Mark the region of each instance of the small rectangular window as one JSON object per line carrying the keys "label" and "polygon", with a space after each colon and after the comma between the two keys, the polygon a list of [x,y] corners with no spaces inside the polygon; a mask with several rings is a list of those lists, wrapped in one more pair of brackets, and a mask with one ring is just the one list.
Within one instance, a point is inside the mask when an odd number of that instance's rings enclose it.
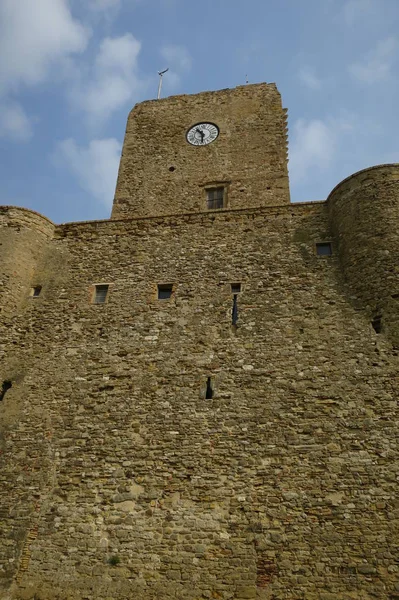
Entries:
{"label": "small rectangular window", "polygon": [[319,242],[321,243],[316,243],[316,252],[318,256],[328,256],[332,255],[332,244],[329,242]]}
{"label": "small rectangular window", "polygon": [[158,284],[158,299],[161,300],[167,299],[171,298],[173,291],[173,284]]}
{"label": "small rectangular window", "polygon": [[231,283],[231,292],[232,294],[236,294],[241,292],[241,283]]}
{"label": "small rectangular window", "polygon": [[31,288],[31,296],[34,297],[38,297],[40,295],[42,288],[42,286],[35,286]]}
{"label": "small rectangular window", "polygon": [[94,302],[96,304],[101,304],[106,302],[107,294],[108,294],[109,286],[108,284],[101,284],[99,285],[95,285],[95,289]]}
{"label": "small rectangular window", "polygon": [[213,188],[206,189],[207,195],[207,208],[211,210],[212,209],[222,209],[224,205],[224,187],[217,187]]}

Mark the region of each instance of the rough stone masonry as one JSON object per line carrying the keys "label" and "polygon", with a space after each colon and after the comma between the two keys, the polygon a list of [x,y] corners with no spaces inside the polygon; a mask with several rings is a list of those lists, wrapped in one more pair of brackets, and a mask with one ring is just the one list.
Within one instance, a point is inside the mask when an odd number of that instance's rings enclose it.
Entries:
{"label": "rough stone masonry", "polygon": [[[129,117],[111,220],[56,225],[37,213],[17,207],[0,207],[0,599],[5,600],[241,600],[398,600],[398,431],[399,165],[382,165],[354,174],[336,187],[325,202],[290,204],[287,169],[286,113],[274,84],[261,84],[141,103]],[[217,138],[205,144],[204,124],[216,126]],[[189,144],[186,134],[192,128],[200,144]]]}

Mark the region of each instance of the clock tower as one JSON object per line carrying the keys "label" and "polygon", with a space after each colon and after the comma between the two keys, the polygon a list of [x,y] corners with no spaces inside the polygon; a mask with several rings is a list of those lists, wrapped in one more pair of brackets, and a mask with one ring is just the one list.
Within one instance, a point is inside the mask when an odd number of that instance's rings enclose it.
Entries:
{"label": "clock tower", "polygon": [[[286,110],[282,108],[280,95],[275,85],[263,83],[192,95],[184,95],[143,102],[135,106],[129,115],[119,172],[112,215],[112,219],[217,210],[225,210],[285,204],[289,203],[289,191],[287,161],[287,137]],[[216,194],[218,202],[213,202]]]}

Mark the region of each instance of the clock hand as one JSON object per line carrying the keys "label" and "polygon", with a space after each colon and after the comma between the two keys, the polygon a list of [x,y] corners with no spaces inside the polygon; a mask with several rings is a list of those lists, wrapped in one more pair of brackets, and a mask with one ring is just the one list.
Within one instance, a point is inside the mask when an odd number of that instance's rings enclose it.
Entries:
{"label": "clock hand", "polygon": [[198,132],[201,136],[201,142],[203,142],[205,135],[203,131],[198,128],[197,127],[196,132]]}

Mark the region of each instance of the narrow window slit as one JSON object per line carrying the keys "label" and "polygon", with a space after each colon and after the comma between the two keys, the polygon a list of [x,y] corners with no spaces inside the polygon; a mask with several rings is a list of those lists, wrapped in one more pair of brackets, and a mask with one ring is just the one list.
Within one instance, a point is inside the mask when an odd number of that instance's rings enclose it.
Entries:
{"label": "narrow window slit", "polygon": [[371,323],[374,330],[377,334],[381,333],[382,329],[382,315],[376,315],[373,319]]}
{"label": "narrow window slit", "polygon": [[234,294],[233,298],[232,317],[232,325],[235,326],[237,325],[238,317],[238,309],[237,294]]}
{"label": "narrow window slit", "polygon": [[5,380],[4,382],[3,380],[2,386],[0,392],[0,401],[2,401],[4,399],[5,395],[10,388],[12,387],[12,382],[9,380]]}
{"label": "narrow window slit", "polygon": [[208,377],[207,379],[207,383],[206,390],[205,399],[212,399],[214,394],[211,381],[211,377]]}

